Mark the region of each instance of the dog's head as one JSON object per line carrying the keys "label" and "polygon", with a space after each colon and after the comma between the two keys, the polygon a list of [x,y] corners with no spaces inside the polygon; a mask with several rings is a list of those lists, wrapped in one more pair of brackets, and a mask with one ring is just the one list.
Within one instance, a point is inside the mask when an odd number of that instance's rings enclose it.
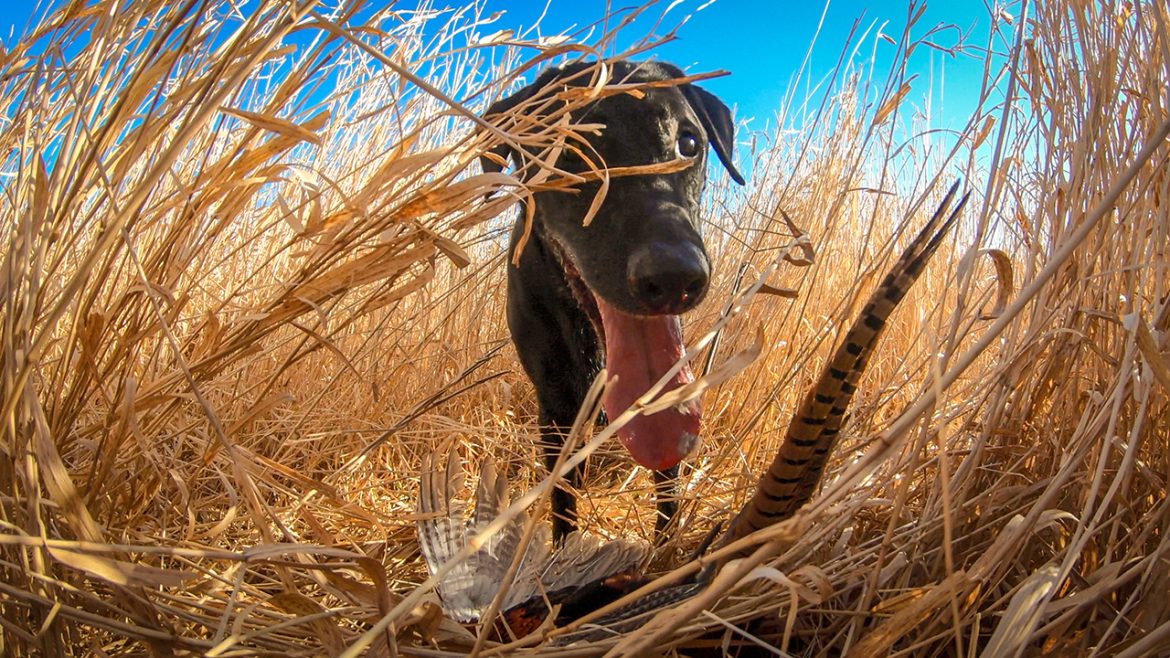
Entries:
{"label": "dog's head", "polygon": [[[744,183],[732,160],[734,129],[729,110],[717,97],[692,84],[647,85],[685,77],[675,66],[660,63],[619,61],[609,64],[610,85],[634,85],[634,93],[603,93],[599,99],[571,112],[572,124],[602,124],[602,130],[583,134],[584,142],[567,141],[554,166],[590,180],[575,186],[576,192],[541,191],[534,194],[536,231],[559,260],[573,294],[605,342],[608,369],[620,379],[606,394],[605,407],[612,418],[644,393],[683,353],[678,315],[696,306],[707,290],[711,267],[699,230],[699,200],[706,177],[706,159],[709,145],[737,183]],[[655,469],[674,465],[697,444],[698,404],[635,419],[620,436],[638,462]],[[546,69],[534,83],[489,107],[487,117],[509,111],[552,113],[564,107],[552,95],[558,88],[594,86],[599,67],[588,62]],[[510,157],[524,180],[538,170],[531,157],[504,144],[480,160],[485,171],[501,171],[504,160]],[[602,202],[589,225],[583,224],[600,191],[597,169],[611,172]],[[679,386],[693,378],[685,368],[666,388]]]}

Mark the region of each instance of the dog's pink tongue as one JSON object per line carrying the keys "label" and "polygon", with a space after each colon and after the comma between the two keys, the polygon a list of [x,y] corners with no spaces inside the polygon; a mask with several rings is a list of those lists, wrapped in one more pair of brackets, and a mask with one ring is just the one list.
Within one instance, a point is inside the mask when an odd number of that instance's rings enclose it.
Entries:
{"label": "dog's pink tongue", "polygon": [[[619,377],[606,391],[602,402],[611,422],[648,390],[684,353],[679,317],[672,315],[643,317],[630,315],[620,311],[598,298],[597,302],[605,334],[606,362],[609,374]],[[674,466],[698,445],[701,413],[698,401],[694,400],[651,415],[639,415],[618,431],[619,439],[638,463],[648,468],[660,470]],[[687,364],[667,382],[664,392],[694,381],[694,375]]]}

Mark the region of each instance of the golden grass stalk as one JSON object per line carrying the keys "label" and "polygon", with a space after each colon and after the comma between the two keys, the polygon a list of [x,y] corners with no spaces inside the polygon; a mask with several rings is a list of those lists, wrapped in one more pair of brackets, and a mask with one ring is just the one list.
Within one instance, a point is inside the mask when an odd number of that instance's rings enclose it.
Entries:
{"label": "golden grass stalk", "polygon": [[[477,120],[477,113],[524,75],[565,53],[609,52],[615,32],[538,42],[499,32],[470,8],[449,13],[262,1],[242,16],[233,4],[144,2],[62,5],[0,59],[2,238],[0,505],[0,638],[8,655],[187,653],[215,655],[467,652],[476,635],[443,619],[428,598],[414,534],[415,479],[424,452],[459,449],[471,462],[489,454],[521,492],[540,482],[532,393],[505,341],[503,210],[525,192],[504,174],[481,175],[474,163],[487,148],[506,140],[542,148],[543,185],[564,186],[552,159],[577,130],[562,112],[545,123]],[[821,494],[793,520],[752,536],[754,554],[726,568],[707,592],[612,638],[552,648],[541,635],[483,647],[482,654],[628,655],[762,644],[800,655],[1158,655],[1170,649],[1167,519],[1170,293],[1167,288],[1169,14],[1161,4],[1053,3],[998,12],[984,44],[959,43],[953,52],[986,60],[982,102],[957,135],[929,132],[933,118],[914,109],[924,83],[908,75],[906,61],[944,39],[910,12],[887,72],[850,54],[878,36],[862,29],[819,95],[788,94],[775,131],[750,136],[751,185],[740,193],[718,175],[709,189],[707,240],[717,267],[713,290],[687,327],[712,372],[765,337],[760,355],[744,372],[704,392],[707,443],[686,474],[682,531],[654,562],[670,579],[698,568],[679,564],[715,521],[742,505],[798,401],[868,293],[955,173],[978,191],[957,238],[945,246],[890,325],[859,391]],[[611,536],[651,536],[650,481],[609,441],[595,446],[582,524]],[[734,299],[740,312],[719,324]]]}

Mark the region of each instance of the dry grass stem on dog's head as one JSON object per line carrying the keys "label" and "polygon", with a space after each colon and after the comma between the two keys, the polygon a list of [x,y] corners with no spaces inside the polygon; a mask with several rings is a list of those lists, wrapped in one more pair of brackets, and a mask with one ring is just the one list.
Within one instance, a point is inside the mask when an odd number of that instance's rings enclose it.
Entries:
{"label": "dry grass stem on dog's head", "polygon": [[[564,630],[497,643],[444,618],[432,597],[415,535],[417,479],[424,455],[457,451],[472,465],[490,456],[523,505],[543,492],[533,394],[507,341],[504,313],[505,233],[531,189],[569,189],[580,180],[557,169],[556,158],[596,125],[573,123],[569,112],[610,89],[604,65],[589,70],[594,86],[535,96],[540,121],[519,110],[483,118],[487,105],[563,57],[608,55],[661,6],[616,13],[570,36],[537,39],[505,33],[474,9],[400,11],[350,3],[98,3],[61,5],[0,56],[2,239],[0,499],[0,652],[9,655],[137,654],[260,655],[462,655],[480,639],[482,654],[579,655],[685,654],[767,645],[794,655],[1159,655],[1170,651],[1166,478],[1170,477],[1170,292],[1168,284],[1170,14],[1161,3],[1016,5],[996,10],[982,36],[928,27],[912,4],[902,33],[859,23],[827,79],[798,74],[770,132],[738,135],[752,169],[744,192],[712,167],[703,230],[716,269],[706,301],[686,318],[695,363],[704,364],[705,445],[684,470],[681,529],[654,559],[657,590],[698,571],[683,557],[749,497],[800,400],[873,287],[958,174],[975,193],[962,221],[893,318],[862,380],[820,493],[794,518],[741,540],[748,556],[727,566],[703,593],[606,638],[553,646]],[[612,441],[592,440],[584,418],[579,443],[591,451],[581,525],[607,537],[652,537],[651,479]],[[929,87],[907,64],[926,50],[985,60],[984,90],[966,124],[945,132],[918,102]],[[526,148],[534,173],[527,188],[509,171],[481,173],[477,159],[502,142]],[[624,54],[650,57],[661,38],[650,35]],[[857,53],[893,52],[887,69]],[[670,37],[669,14],[654,30]]]}

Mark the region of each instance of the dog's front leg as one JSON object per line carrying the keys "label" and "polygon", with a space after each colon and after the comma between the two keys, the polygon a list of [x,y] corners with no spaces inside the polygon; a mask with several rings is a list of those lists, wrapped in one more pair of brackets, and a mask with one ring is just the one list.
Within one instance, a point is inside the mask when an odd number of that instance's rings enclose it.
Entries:
{"label": "dog's front leg", "polygon": [[[581,373],[590,369],[578,364],[578,368],[566,367],[573,360],[565,358],[566,351],[556,331],[525,335],[540,335],[540,345],[521,352],[521,361],[536,386],[542,449],[545,463],[550,473],[555,467],[585,394],[585,378]],[[557,483],[552,495],[553,537],[558,541],[577,528],[577,509],[576,492],[582,485],[584,463],[569,471],[563,481]],[[526,320],[513,323],[513,335],[518,333],[517,328],[539,322],[539,314],[530,314]],[[518,346],[526,341],[519,339]]]}
{"label": "dog's front leg", "polygon": [[[559,541],[577,528],[577,502],[576,491],[581,485],[583,474],[583,463],[570,471],[562,482],[558,482],[553,491],[552,497],[553,535],[555,541]],[[565,442],[565,430],[560,427],[542,425],[541,429],[545,463],[550,473],[554,468]]]}

